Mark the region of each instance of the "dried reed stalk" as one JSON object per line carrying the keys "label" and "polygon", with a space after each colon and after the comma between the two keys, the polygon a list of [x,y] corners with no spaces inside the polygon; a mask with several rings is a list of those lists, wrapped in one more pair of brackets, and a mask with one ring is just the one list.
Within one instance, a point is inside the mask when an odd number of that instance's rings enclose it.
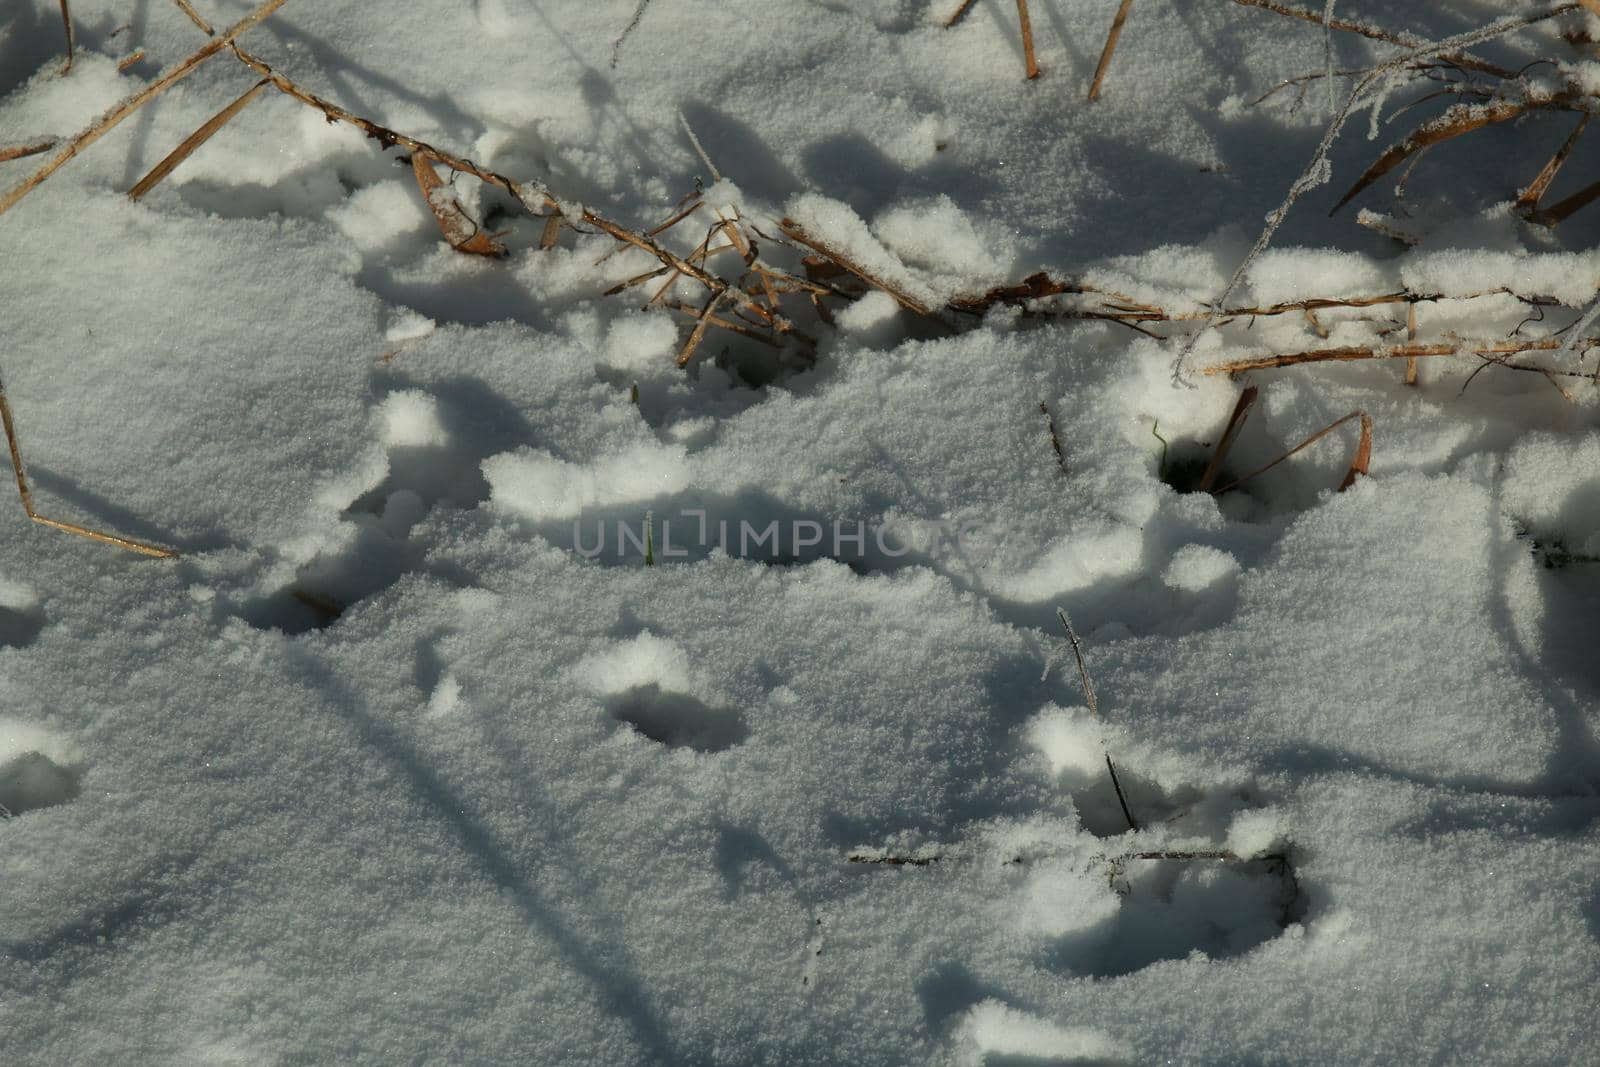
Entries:
{"label": "dried reed stalk", "polygon": [[[1572,152],[1591,117],[1589,113],[1583,112],[1570,135],[1518,198],[1515,206],[1526,213],[1534,211]],[[1593,0],[1599,5],[1600,0]]]}
{"label": "dried reed stalk", "polygon": [[179,554],[174,550],[102,532],[77,524],[54,519],[38,514],[33,504],[31,487],[28,482],[22,460],[12,413],[2,384],[0,384],[0,419],[7,442],[16,483],[25,514],[32,521],[40,525],[152,557],[163,558],[174,558]]}
{"label": "dried reed stalk", "polygon": [[[1370,456],[1371,420],[1364,412],[1357,411],[1339,419],[1311,435],[1270,463],[1229,483],[1216,491],[1217,496],[1235,488],[1275,467],[1315,443],[1352,419],[1361,419],[1363,427],[1363,444],[1358,446],[1357,459],[1364,464],[1365,460],[1362,456],[1362,447]],[[1346,475],[1346,484],[1353,480],[1353,473]],[[1356,464],[1352,463],[1352,473]]]}
{"label": "dried reed stalk", "polygon": [[128,194],[131,200],[139,200],[158,184],[185,159],[208,140],[259,95],[269,84],[264,78],[210,118],[164,158],[131,188]]}
{"label": "dried reed stalk", "polygon": [[[1386,346],[1347,346],[1257,357],[1203,367],[1202,373],[1208,376],[1323,362],[1345,362],[1367,360],[1473,355],[1484,356],[1502,356],[1534,351],[1555,351],[1562,347],[1563,341],[1556,337],[1520,341],[1461,341],[1453,343],[1410,343]],[[1496,362],[1509,368],[1536,370],[1541,369]],[[1600,344],[1600,338],[1590,338],[1582,342],[1589,345]]]}
{"label": "dried reed stalk", "polygon": [[1031,80],[1035,79],[1041,74],[1036,58],[1033,34],[1027,0],[1016,0],[1018,12],[1020,31],[1024,52],[1026,79]]}
{"label": "dried reed stalk", "polygon": [[1092,102],[1099,98],[1103,81],[1108,70],[1126,20],[1131,8],[1132,0],[1122,0],[1107,36],[1088,94],[1087,99]]}
{"label": "dried reed stalk", "polygon": [[54,147],[58,142],[54,138],[7,148],[0,148],[0,162],[4,162],[43,153]]}
{"label": "dried reed stalk", "polygon": [[75,29],[70,13],[69,0],[59,0],[59,6],[64,26],[66,45],[66,58],[60,74],[64,75],[70,72],[73,63],[75,48]]}
{"label": "dried reed stalk", "polygon": [[779,224],[781,232],[788,238],[806,246],[863,282],[888,294],[908,310],[928,318],[938,318],[936,311],[898,287],[855,263],[841,252],[832,248],[819,238],[810,234],[797,221],[786,217]]}
{"label": "dried reed stalk", "polygon": [[1258,396],[1258,388],[1250,385],[1240,395],[1218,443],[1196,487],[1197,491],[1206,492],[1210,490],[1220,472],[1221,468]]}

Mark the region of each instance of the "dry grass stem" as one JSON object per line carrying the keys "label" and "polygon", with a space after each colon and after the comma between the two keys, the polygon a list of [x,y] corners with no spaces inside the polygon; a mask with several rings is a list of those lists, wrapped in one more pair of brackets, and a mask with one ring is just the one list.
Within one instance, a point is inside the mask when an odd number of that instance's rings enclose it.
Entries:
{"label": "dry grass stem", "polygon": [[[1227,492],[1272,469],[1318,441],[1349,421],[1359,418],[1363,421],[1363,434],[1366,440],[1366,449],[1370,454],[1370,419],[1365,413],[1358,411],[1339,419],[1306,438],[1301,442],[1270,463],[1231,482],[1216,491],[1217,495]],[[1361,452],[1358,447],[1358,460]]]}
{"label": "dry grass stem", "polygon": [[1122,0],[1107,36],[1088,94],[1087,99],[1092,102],[1099,98],[1103,81],[1108,70],[1126,20],[1131,8],[1132,0]]}
{"label": "dry grass stem", "polygon": [[1049,439],[1059,467],[1064,473],[1068,473],[1064,452],[1060,441],[1054,416],[1046,403],[1041,401],[1039,405],[1040,412],[1046,416]]}
{"label": "dry grass stem", "polygon": [[[1325,19],[1322,12],[1293,6],[1272,0],[1232,0],[1235,4],[1266,10],[1281,15],[1324,26],[1330,29],[1346,32],[1408,48],[1426,47],[1429,42],[1422,38],[1411,34],[1390,32],[1367,24],[1339,18]],[[1463,68],[1477,71],[1508,79],[1517,76],[1515,71],[1480,60],[1464,53],[1452,53],[1440,57]],[[1577,5],[1567,4],[1558,9],[1557,14],[1572,10]]]}
{"label": "dry grass stem", "polygon": [[176,551],[139,541],[109,534],[76,524],[41,516],[35,509],[30,488],[23,465],[12,413],[3,386],[0,384],[0,418],[6,438],[19,495],[26,515],[31,521],[44,526],[145,555],[160,558],[174,558],[178,555]]}
{"label": "dry grass stem", "polygon": [[[1554,351],[1562,348],[1563,342],[1557,337],[1517,341],[1460,341],[1452,343],[1410,343],[1387,346],[1347,346],[1257,357],[1203,367],[1202,373],[1208,376],[1323,362],[1345,362],[1367,360],[1474,355],[1494,357],[1534,351]],[[1539,370],[1494,360],[1498,364],[1513,369]],[[1582,343],[1588,345],[1600,344],[1600,338],[1588,338]]]}
{"label": "dry grass stem", "polygon": [[1517,208],[1525,212],[1534,211],[1574,149],[1591,116],[1585,111],[1570,135],[1529,185],[1519,196],[1516,202]]}
{"label": "dry grass stem", "polygon": [[0,197],[0,215],[8,210],[65,164],[136,111],[197,69],[203,63],[280,8],[288,0],[267,0],[232,26],[170,69],[144,89],[122,101],[77,135],[41,168]]}
{"label": "dry grass stem", "polygon": [[5,162],[47,152],[58,143],[55,139],[47,139],[42,141],[5,148],[0,148],[0,162]]}
{"label": "dry grass stem", "polygon": [[[1082,652],[1080,641],[1065,610],[1057,607],[1057,615],[1064,628],[1077,665],[1081,685],[1091,717],[1098,719],[1098,706]],[[1121,808],[1131,830],[1137,831],[1140,827],[1130,810],[1110,753],[1106,751],[1105,760],[1111,781]]]}
{"label": "dry grass stem", "polygon": [[723,317],[706,313],[705,309],[674,301],[670,301],[663,304],[666,308],[693,316],[710,326],[714,326],[740,335],[769,347],[778,348],[781,344],[771,336],[743,323],[734,321]]}
{"label": "dry grass stem", "polygon": [[189,0],[174,0],[175,4],[208,36],[212,36],[215,32],[213,28],[193,7]]}
{"label": "dry grass stem", "polygon": [[1535,211],[1529,215],[1529,220],[1552,228],[1600,197],[1600,181],[1596,181],[1574,194],[1545,209]]}
{"label": "dry grass stem", "polygon": [[855,276],[865,283],[886,293],[908,310],[928,318],[938,318],[937,313],[927,305],[906,293],[898,287],[856,264],[842,253],[833,249],[820,239],[808,233],[800,224],[789,218],[784,218],[780,223],[780,229],[785,236],[813,250],[845,272]]}
{"label": "dry grass stem", "polygon": [[59,6],[64,26],[66,47],[66,57],[61,73],[64,75],[70,72],[74,58],[75,46],[75,30],[70,11],[69,0],[59,0]]}
{"label": "dry grass stem", "polygon": [[[1407,323],[1407,337],[1408,343],[1415,343],[1418,332],[1418,321],[1416,304],[1413,300],[1408,306]],[[1413,386],[1417,385],[1419,372],[1419,365],[1415,357],[1408,357],[1406,367],[1404,383]]]}
{"label": "dry grass stem", "polygon": [[960,21],[968,12],[974,4],[976,0],[962,0],[960,6],[946,19],[944,24],[946,28],[952,27]]}
{"label": "dry grass stem", "polygon": [[697,322],[679,353],[676,361],[679,368],[686,367],[693,358],[716,311],[730,290],[725,288],[713,293],[704,308],[699,314]]}
{"label": "dry grass stem", "polygon": [[143,60],[146,56],[146,52],[142,49],[138,49],[118,61],[116,68],[119,73],[125,73],[135,65]]}
{"label": "dry grass stem", "polygon": [[1206,492],[1210,490],[1258,396],[1258,387],[1248,386],[1240,395],[1230,417],[1196,488],[1199,492]]}
{"label": "dry grass stem", "polygon": [[1357,195],[1413,154],[1433,145],[1481,128],[1516,118],[1524,114],[1535,105],[1527,101],[1501,100],[1481,105],[1458,105],[1418,127],[1403,141],[1390,147],[1369,167],[1332,208],[1328,214],[1334,214]]}
{"label": "dry grass stem", "polygon": [[187,157],[207,141],[268,87],[269,83],[263,79],[205,122],[134,185],[128,194],[131,200],[139,200],[158,184]]}
{"label": "dry grass stem", "polygon": [[1034,40],[1027,0],[1017,0],[1019,23],[1024,52],[1026,78],[1030,80],[1036,79],[1041,72],[1036,59]]}

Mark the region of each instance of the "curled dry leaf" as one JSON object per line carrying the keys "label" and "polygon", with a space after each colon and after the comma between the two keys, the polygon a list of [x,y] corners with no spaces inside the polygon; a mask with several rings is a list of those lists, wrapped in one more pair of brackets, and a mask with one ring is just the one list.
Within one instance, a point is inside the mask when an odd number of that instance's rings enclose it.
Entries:
{"label": "curled dry leaf", "polygon": [[440,179],[431,162],[420,152],[412,152],[413,170],[420,189],[445,238],[452,247],[461,252],[492,257],[504,256],[507,252],[505,246],[486,233],[479,224],[468,215],[452,194],[448,186]]}

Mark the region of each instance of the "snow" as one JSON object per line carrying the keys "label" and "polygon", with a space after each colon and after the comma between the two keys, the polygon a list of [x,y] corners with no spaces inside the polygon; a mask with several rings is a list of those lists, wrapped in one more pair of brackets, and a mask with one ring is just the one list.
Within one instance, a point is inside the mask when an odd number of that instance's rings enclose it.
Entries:
{"label": "snow", "polygon": [[[718,5],[706,1],[289,3],[242,39],[263,61],[346,108],[511,177],[525,200],[649,231],[701,194],[699,209],[657,239],[679,257],[730,219],[766,262],[805,275],[779,228],[785,215],[872,279],[818,275],[847,296],[782,298],[798,332],[771,347],[713,325],[683,369],[676,363],[707,290],[651,257],[575,220],[551,249],[512,193],[436,167],[448,197],[511,249],[495,261],[449,247],[404,156],[269,89],[136,204],[126,189],[255,78],[223,53],[93,144],[0,217],[0,368],[38,514],[179,550],[155,560],[0,512],[0,1029],[13,1063],[1136,1064],[1584,1063],[1591,1059],[1600,956],[1600,694],[1592,664],[1600,586],[1600,434],[1592,354],[1555,352],[1600,280],[1592,209],[1545,228],[1506,206],[1572,131],[1573,115],[1541,111],[1437,145],[1329,219],[1327,210],[1379,153],[1452,101],[1407,106],[1436,83],[1385,85],[1376,143],[1351,126],[1214,323],[1215,304],[1324,134],[1327,86],[1285,79],[1384,62],[1395,49],[1228,2],[1135,4],[1099,102],[1082,101],[1114,4],[1075,0],[1032,6],[1042,77],[1025,82],[1013,5],[936,3]],[[77,0],[78,55],[63,76],[58,4],[21,0],[0,19],[0,148],[72,134],[205,41],[176,5]],[[1579,12],[1474,49],[1514,71],[1547,55],[1510,94],[1595,81],[1593,61],[1556,32],[1600,25]],[[1404,344],[1414,308],[1419,341],[1545,345],[1507,358],[1562,374],[1515,372],[1464,354],[1362,360],[1207,374],[1244,358]],[[1336,16],[1437,40],[1537,7],[1343,0]],[[1040,273],[1084,289],[969,313],[948,305]],[[1339,492],[1358,443],[1355,419],[1268,470],[1288,449],[1355,411],[1373,421],[1370,473]],[[1213,484],[1197,491],[1244,386],[1260,391]],[[1583,139],[1545,204],[1579,190],[1598,157]],[[1071,615],[1095,696],[1086,694],[1056,609]],[[1370,207],[1416,242],[1404,246],[1354,221]],[[50,156],[0,162],[0,196]],[[749,266],[737,248],[704,265],[731,282]],[[252,5],[214,0],[201,13],[227,26]]]}

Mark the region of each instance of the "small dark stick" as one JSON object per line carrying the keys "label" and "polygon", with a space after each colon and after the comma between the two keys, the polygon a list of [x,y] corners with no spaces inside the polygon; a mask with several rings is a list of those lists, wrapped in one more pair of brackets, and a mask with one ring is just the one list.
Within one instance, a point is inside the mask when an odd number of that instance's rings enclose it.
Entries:
{"label": "small dark stick", "polygon": [[[1057,614],[1063,625],[1077,663],[1082,687],[1091,715],[1098,720],[1098,711],[1097,702],[1082,653],[1080,642],[1065,611],[1058,607]],[[1120,805],[1130,829],[1136,831],[1140,829],[1138,822],[1132,815],[1110,754],[1106,752],[1105,759],[1110,777]]]}

